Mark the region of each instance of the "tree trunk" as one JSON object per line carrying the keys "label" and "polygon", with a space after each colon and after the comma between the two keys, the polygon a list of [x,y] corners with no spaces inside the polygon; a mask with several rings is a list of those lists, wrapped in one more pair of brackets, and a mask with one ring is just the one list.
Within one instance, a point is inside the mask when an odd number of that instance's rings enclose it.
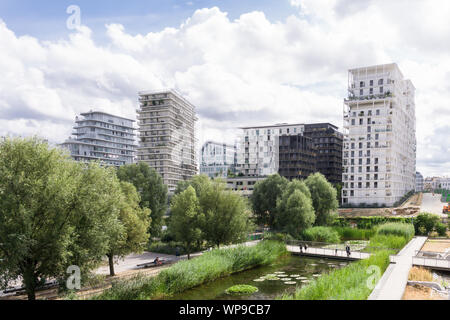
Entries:
{"label": "tree trunk", "polygon": [[111,254],[112,255],[107,255],[109,262],[110,276],[115,276],[114,265],[114,259],[113,261],[114,256]]}
{"label": "tree trunk", "polygon": [[188,260],[190,260],[190,252],[188,252],[187,257],[188,255]]}
{"label": "tree trunk", "polygon": [[37,286],[37,282],[38,282],[34,274],[34,270],[26,270],[23,275],[23,280],[28,299],[29,300],[36,300],[36,298],[35,291]]}

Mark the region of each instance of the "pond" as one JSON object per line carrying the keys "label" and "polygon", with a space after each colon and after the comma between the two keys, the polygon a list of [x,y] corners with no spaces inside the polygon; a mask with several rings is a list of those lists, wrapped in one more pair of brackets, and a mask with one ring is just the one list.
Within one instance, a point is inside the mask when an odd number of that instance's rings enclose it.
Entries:
{"label": "pond", "polygon": [[[345,267],[349,262],[316,258],[311,258],[296,256],[288,256],[271,265],[257,268],[235,274],[197,287],[186,291],[180,294],[170,297],[171,300],[272,300],[284,293],[294,293],[296,287],[300,287],[308,284],[308,282],[321,275],[335,269]],[[259,291],[250,295],[238,296],[231,296],[226,294],[225,290],[232,286],[241,284],[250,285],[257,287]]]}

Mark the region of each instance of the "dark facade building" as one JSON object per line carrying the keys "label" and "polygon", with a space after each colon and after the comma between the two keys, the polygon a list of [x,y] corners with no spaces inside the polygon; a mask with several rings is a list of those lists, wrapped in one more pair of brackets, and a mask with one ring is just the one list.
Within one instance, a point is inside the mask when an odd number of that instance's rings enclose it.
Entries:
{"label": "dark facade building", "polygon": [[319,124],[306,124],[305,127],[304,136],[312,139],[316,154],[315,165],[316,172],[322,173],[331,184],[342,183],[343,165],[342,159],[343,153],[343,134],[339,132],[337,127],[328,123],[321,123]]}
{"label": "dark facade building", "polygon": [[297,179],[305,179],[310,175],[316,172],[316,150],[312,139],[301,134],[295,135],[283,135],[279,136],[279,174],[284,177],[290,180]]}

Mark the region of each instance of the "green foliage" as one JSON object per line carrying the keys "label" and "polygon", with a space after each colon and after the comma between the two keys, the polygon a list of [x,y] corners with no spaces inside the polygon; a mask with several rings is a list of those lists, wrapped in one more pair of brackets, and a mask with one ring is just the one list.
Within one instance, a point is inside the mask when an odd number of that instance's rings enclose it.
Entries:
{"label": "green foliage", "polygon": [[340,243],[340,237],[338,232],[332,228],[330,227],[326,227],[321,226],[317,227],[313,227],[305,230],[302,234],[302,238],[307,241],[319,242],[328,243]]}
{"label": "green foliage", "polygon": [[416,233],[416,234],[420,235],[424,235],[426,236],[433,231],[440,222],[440,219],[438,215],[436,215],[429,213],[423,213],[419,215],[414,219],[414,225]]}
{"label": "green foliage", "polygon": [[382,224],[390,222],[407,223],[411,223],[412,218],[400,217],[394,217],[372,216],[365,216],[361,217],[337,217],[334,221],[333,226],[348,227],[352,224],[356,224],[358,229],[371,229],[376,226]]}
{"label": "green foliage", "polygon": [[225,293],[231,295],[248,295],[258,292],[258,288],[250,285],[235,285],[225,290]]}
{"label": "green foliage", "polygon": [[35,299],[35,289],[48,278],[65,278],[67,266],[76,265],[80,267],[83,275],[98,265],[108,249],[110,236],[117,228],[121,197],[120,185],[113,169],[105,169],[94,163],[87,165],[77,163],[71,160],[60,149],[50,148],[48,144],[38,139],[6,138],[0,142],[0,256],[5,257],[0,263],[0,271],[4,286],[8,280],[22,277],[29,299]]}
{"label": "green foliage", "polygon": [[150,209],[146,208],[142,208],[139,206],[140,198],[135,188],[131,183],[121,181],[120,186],[122,193],[119,217],[119,223],[112,232],[110,238],[109,249],[107,254],[110,264],[110,275],[114,275],[114,267],[113,260],[115,256],[122,257],[131,253],[140,253],[144,250],[150,236],[148,232],[151,222],[150,213]]}
{"label": "green foliage", "polygon": [[375,235],[376,231],[373,229],[360,229],[348,227],[333,227],[334,230],[338,233],[340,237],[343,241],[354,240],[368,240],[373,236]]}
{"label": "green foliage", "polygon": [[172,200],[172,204],[171,211],[172,213],[169,226],[170,232],[174,235],[176,240],[182,243],[184,248],[188,254],[188,258],[190,258],[190,254],[194,244],[202,239],[202,234],[201,227],[204,223],[205,216],[201,211],[198,199],[197,198],[196,193],[193,187],[189,186],[186,190],[175,196]]}
{"label": "green foliage", "polygon": [[117,169],[117,175],[120,180],[131,183],[134,185],[140,196],[140,206],[143,208],[149,208],[151,211],[151,219],[150,234],[156,237],[160,235],[162,229],[163,217],[167,210],[168,193],[167,186],[163,184],[163,180],[157,172],[147,164],[140,162],[142,163],[122,166]]}
{"label": "green foliage", "polygon": [[268,233],[264,235],[264,239],[266,240],[270,240],[282,242],[285,242],[289,240],[294,240],[296,239],[289,234],[281,233],[268,232]]}
{"label": "green foliage", "polygon": [[288,233],[294,237],[298,236],[302,231],[312,226],[315,220],[315,216],[311,198],[309,196],[309,192],[306,186],[302,181],[294,180],[293,182],[289,183],[281,198],[277,202],[277,213],[274,224],[277,229]]}
{"label": "green foliage", "polygon": [[414,226],[411,224],[399,223],[387,223],[382,225],[381,225],[376,228],[377,235],[390,235],[401,236],[405,238],[408,242],[414,235],[415,233]]}
{"label": "green foliage", "polygon": [[205,191],[201,199],[202,208],[205,215],[205,221],[202,229],[205,235],[205,239],[210,243],[219,246],[234,243],[246,242],[248,234],[253,228],[250,218],[251,213],[249,209],[247,201],[237,193],[225,189],[225,184],[219,181],[215,180],[209,189]]}
{"label": "green foliage", "polygon": [[311,198],[316,216],[315,225],[320,226],[329,225],[332,221],[332,215],[335,213],[339,206],[337,199],[337,192],[331,183],[328,182],[324,175],[320,173],[316,173],[310,176],[304,181],[311,194]]}
{"label": "green foliage", "polygon": [[105,291],[100,295],[94,298],[100,300],[144,300],[160,298],[174,295],[204,283],[209,282],[228,275],[255,267],[265,265],[272,263],[287,253],[286,247],[284,243],[269,241],[263,241],[254,246],[250,247],[242,246],[226,249],[219,249],[208,252],[197,258],[190,260],[184,260],[162,271],[155,277],[147,277],[149,278],[138,277],[134,279],[121,281],[114,283],[112,288]]}
{"label": "green foliage", "polygon": [[440,222],[438,223],[437,223],[435,227],[436,231],[440,237],[445,237],[446,235],[447,230],[447,226],[444,224]]}
{"label": "green foliage", "polygon": [[274,225],[277,204],[277,200],[282,194],[289,182],[286,178],[282,177],[278,174],[270,176],[266,179],[255,184],[253,193],[251,197],[251,202],[254,214],[257,218],[257,223],[264,224],[270,226]]}
{"label": "green foliage", "polygon": [[364,251],[373,252],[375,252],[380,249],[392,249],[396,251],[392,253],[396,253],[399,249],[401,249],[407,244],[409,240],[402,236],[388,235],[383,235],[379,234],[374,236],[370,239],[368,249]]}
{"label": "green foliage", "polygon": [[315,280],[309,285],[297,289],[294,295],[283,295],[281,298],[285,300],[366,300],[372,291],[367,285],[369,278],[373,275],[367,271],[370,266],[376,266],[380,268],[382,273],[385,271],[389,264],[389,251],[380,251],[373,255],[368,259],[353,263],[344,268],[333,271]]}

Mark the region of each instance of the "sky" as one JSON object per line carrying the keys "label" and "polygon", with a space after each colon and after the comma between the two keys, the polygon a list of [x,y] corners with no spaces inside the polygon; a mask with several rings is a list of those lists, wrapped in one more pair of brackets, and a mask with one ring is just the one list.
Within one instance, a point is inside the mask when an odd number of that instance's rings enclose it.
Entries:
{"label": "sky", "polygon": [[417,169],[426,176],[450,175],[449,145],[446,141],[450,132],[450,23],[450,0],[252,0],[152,1],[134,0],[122,1],[100,0],[94,1],[0,0],[0,135],[40,136],[54,143],[61,143],[70,136],[76,114],[90,110],[99,110],[135,119],[138,106],[137,91],[175,88],[196,106],[198,117],[197,133],[199,144],[211,140],[233,143],[239,132],[238,127],[282,123],[330,122],[340,127],[343,123],[343,101],[346,96],[347,70],[355,67],[396,62],[406,77],[412,80],[416,88],[417,143]]}

